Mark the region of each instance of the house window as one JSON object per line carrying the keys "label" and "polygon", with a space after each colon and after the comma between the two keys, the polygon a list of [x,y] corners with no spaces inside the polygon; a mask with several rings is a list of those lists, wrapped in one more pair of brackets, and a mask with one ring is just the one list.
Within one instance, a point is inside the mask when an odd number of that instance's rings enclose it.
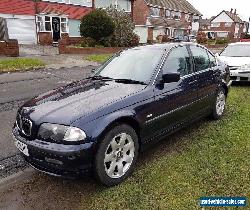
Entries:
{"label": "house window", "polygon": [[60,0],[57,2],[62,3],[70,4],[71,3],[70,0]]}
{"label": "house window", "polygon": [[43,18],[39,16],[38,15],[37,20],[38,31],[45,31],[45,29],[43,19]]}
{"label": "house window", "polygon": [[192,21],[191,20],[191,16],[189,14],[185,14],[185,20],[188,22]]}
{"label": "house window", "polygon": [[228,37],[228,32],[217,32],[217,37],[221,38],[225,38]]}
{"label": "house window", "polygon": [[151,7],[151,16],[160,16],[160,9],[159,8]]}
{"label": "house window", "polygon": [[37,21],[38,31],[41,32],[45,32],[49,31],[50,33],[51,29],[51,17],[49,16],[39,16],[37,17]]}
{"label": "house window", "polygon": [[211,23],[211,27],[216,27],[214,28],[219,27],[220,27],[220,23],[218,22],[213,22],[215,23]]}
{"label": "house window", "polygon": [[51,17],[47,16],[45,16],[45,31],[51,31]]}
{"label": "house window", "polygon": [[65,18],[61,18],[61,32],[67,32],[67,19]]}
{"label": "house window", "polygon": [[225,27],[231,27],[232,25],[232,23],[230,22],[226,22],[225,25]]}
{"label": "house window", "polygon": [[[52,17],[50,16],[37,16],[37,24],[38,32],[51,32],[52,30]],[[68,32],[68,19],[64,17],[61,17],[60,20],[61,28],[61,32]]]}
{"label": "house window", "polygon": [[167,10],[165,10],[165,17],[167,18],[171,18],[171,11]]}
{"label": "house window", "polygon": [[193,22],[198,22],[200,18],[200,17],[196,15],[194,16],[193,17]]}
{"label": "house window", "polygon": [[172,14],[173,19],[178,20],[182,19],[181,18],[181,14],[182,13],[178,12],[173,11]]}

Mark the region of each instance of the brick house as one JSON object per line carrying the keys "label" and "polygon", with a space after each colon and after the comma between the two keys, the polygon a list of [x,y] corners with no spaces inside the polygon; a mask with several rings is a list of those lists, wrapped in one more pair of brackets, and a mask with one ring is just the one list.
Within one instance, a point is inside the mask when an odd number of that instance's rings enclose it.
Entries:
{"label": "brick house", "polygon": [[221,12],[216,16],[212,17],[209,21],[210,22],[206,21],[201,22],[200,26],[200,30],[206,33],[208,38],[223,39],[228,39],[231,41],[237,41],[241,38],[242,34],[247,33],[249,27],[249,23],[242,20],[238,15],[236,10],[231,9],[230,11],[226,11],[224,10]]}
{"label": "brick house", "polygon": [[135,31],[139,36],[141,43],[145,43],[148,41],[154,41],[158,35],[164,35],[166,34],[169,38],[173,38],[178,35],[193,34],[197,33],[199,26],[199,19],[201,18],[202,14],[197,10],[186,0],[135,0],[133,4],[133,20],[136,26]]}
{"label": "brick house", "polygon": [[81,18],[93,10],[93,8],[104,8],[113,5],[119,9],[122,9],[128,12],[131,12],[131,0],[81,0],[0,0],[0,16],[6,20],[10,39],[17,39],[22,44],[38,44],[50,45],[54,42],[56,42],[63,37],[80,37],[79,27]]}
{"label": "brick house", "polygon": [[0,0],[0,17],[6,18],[7,23],[8,31],[10,39],[16,39],[22,44],[34,44],[38,43],[43,44],[51,44],[58,41],[61,37],[66,36],[80,36],[78,25],[80,24],[81,17],[89,13],[92,9],[92,0],[42,0],[38,1],[30,0]]}

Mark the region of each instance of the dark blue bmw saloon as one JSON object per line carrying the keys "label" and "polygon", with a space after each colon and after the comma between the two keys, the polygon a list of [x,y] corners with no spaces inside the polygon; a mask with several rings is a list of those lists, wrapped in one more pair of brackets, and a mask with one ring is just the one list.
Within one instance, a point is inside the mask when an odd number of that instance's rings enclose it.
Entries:
{"label": "dark blue bmw saloon", "polygon": [[125,50],[116,54],[96,70],[93,76],[56,89],[38,96],[27,102],[19,108],[13,131],[15,145],[21,152],[26,161],[33,167],[40,171],[53,175],[67,177],[79,176],[88,171],[94,172],[95,177],[104,185],[109,186],[119,184],[131,174],[135,166],[139,153],[148,145],[156,142],[165,136],[176,131],[202,117],[209,116],[218,120],[223,114],[230,85],[230,78],[228,66],[218,61],[212,52],[200,45],[191,43],[171,43],[169,44],[160,44],[137,47]]}

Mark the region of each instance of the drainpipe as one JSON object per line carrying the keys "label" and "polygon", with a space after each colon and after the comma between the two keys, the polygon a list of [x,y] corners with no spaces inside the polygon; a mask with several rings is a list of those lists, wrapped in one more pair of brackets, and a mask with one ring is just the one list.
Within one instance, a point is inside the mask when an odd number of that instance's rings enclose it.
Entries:
{"label": "drainpipe", "polygon": [[134,1],[136,0],[131,0],[131,14],[132,20],[134,23]]}
{"label": "drainpipe", "polygon": [[37,26],[37,15],[38,13],[37,2],[38,1],[34,0],[34,5],[35,17],[35,21],[36,33],[37,45],[39,42],[39,40]]}

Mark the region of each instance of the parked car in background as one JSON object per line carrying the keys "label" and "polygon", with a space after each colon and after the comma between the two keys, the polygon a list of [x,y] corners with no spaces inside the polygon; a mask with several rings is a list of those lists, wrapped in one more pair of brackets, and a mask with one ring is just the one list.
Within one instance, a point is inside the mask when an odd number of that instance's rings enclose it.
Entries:
{"label": "parked car in background", "polygon": [[174,37],[174,42],[188,42],[189,41],[189,37],[187,37],[189,36],[179,35]]}
{"label": "parked car in background", "polygon": [[237,42],[239,43],[234,43],[230,44],[218,55],[218,59],[219,59],[224,62],[229,66],[230,72],[230,77],[232,81],[250,81],[250,42]]}
{"label": "parked car in background", "polygon": [[143,150],[147,145],[155,143],[167,135],[201,118],[209,115],[216,119],[222,118],[230,84],[229,72],[225,65],[220,65],[212,52],[200,45],[189,43],[170,43],[145,46],[129,49],[116,54],[99,68],[93,76],[56,89],[43,94],[32,99],[19,108],[13,130],[15,144],[29,164],[40,171],[57,176],[78,176],[87,171],[93,171],[97,179],[103,184],[109,186],[118,184],[128,177],[135,167],[139,152]]}
{"label": "parked car in background", "polygon": [[188,41],[191,42],[196,43],[197,41],[197,39],[195,35],[188,35]]}
{"label": "parked car in background", "polygon": [[193,35],[179,35],[175,37],[174,38],[174,42],[191,42],[196,43],[197,41],[196,42],[196,37]]}

